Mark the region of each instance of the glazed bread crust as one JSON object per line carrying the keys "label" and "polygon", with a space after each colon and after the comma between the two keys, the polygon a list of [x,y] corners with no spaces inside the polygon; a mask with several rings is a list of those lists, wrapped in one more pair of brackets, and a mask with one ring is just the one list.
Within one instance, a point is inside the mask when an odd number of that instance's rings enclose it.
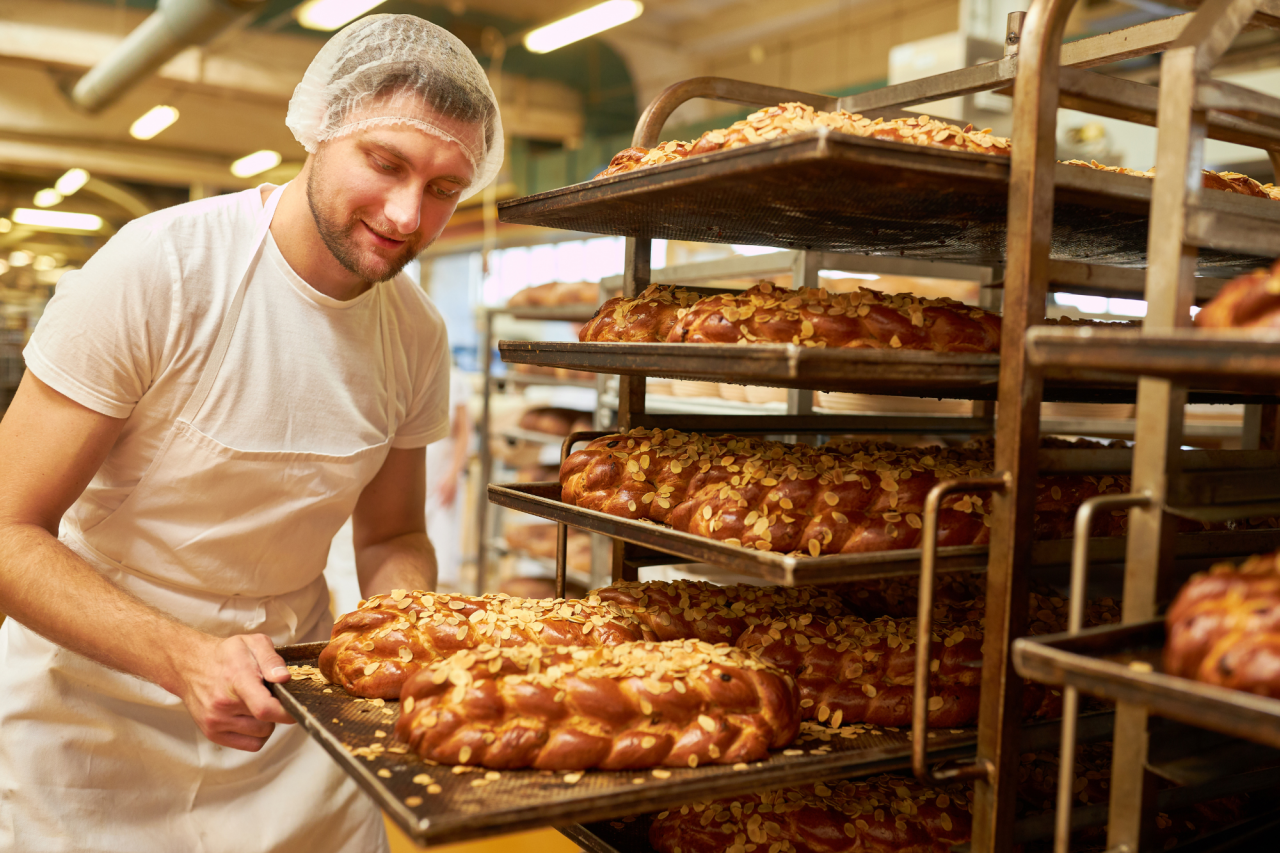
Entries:
{"label": "glazed bread crust", "polygon": [[793,741],[799,730],[798,697],[794,680],[742,651],[726,646],[688,640],[662,643],[630,643],[600,648],[485,647],[455,654],[420,671],[405,684],[396,735],[425,759],[450,764],[469,764],[500,769],[525,768],[571,770],[595,768],[615,770],[665,766],[687,767],[755,761]]}
{"label": "glazed bread crust", "polygon": [[428,664],[453,653],[486,645],[509,646],[573,646],[590,647],[651,639],[650,630],[611,606],[597,600],[519,599],[500,594],[479,597],[418,591],[396,590],[389,594],[372,596],[336,622],[329,643],[320,655],[319,666],[325,677],[356,697],[398,699],[405,680]]}

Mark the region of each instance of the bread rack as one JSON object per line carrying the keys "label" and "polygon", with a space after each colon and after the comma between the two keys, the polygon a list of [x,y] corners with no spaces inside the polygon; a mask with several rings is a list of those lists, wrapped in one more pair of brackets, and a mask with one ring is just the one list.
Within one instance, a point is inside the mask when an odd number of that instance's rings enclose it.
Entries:
{"label": "bread rack", "polygon": [[493,370],[494,322],[500,316],[508,316],[515,319],[556,322],[587,322],[595,312],[595,306],[509,306],[484,309],[480,347],[482,372],[482,403],[478,429],[480,438],[479,459],[480,469],[473,510],[474,525],[477,534],[476,577],[476,594],[482,594],[486,589],[492,544],[489,530],[496,528],[486,490],[492,481],[494,462],[490,441],[493,435],[492,418],[492,396],[501,384],[572,386],[596,389],[598,382],[583,382],[536,374],[496,376]]}
{"label": "bread rack", "polygon": [[[502,220],[627,236],[625,292],[634,296],[650,282],[651,240],[659,237],[854,252],[889,252],[906,257],[1000,263],[1005,269],[1004,335],[995,386],[1000,404],[995,465],[996,514],[989,554],[982,701],[975,763],[939,772],[928,765],[923,732],[917,729],[915,771],[923,778],[975,779],[973,851],[1007,851],[1014,845],[1014,795],[1020,726],[1020,685],[1010,672],[1012,640],[1025,632],[1028,579],[1034,551],[1030,520],[1038,466],[1039,406],[1045,395],[1044,375],[1027,351],[1028,332],[1042,317],[1050,288],[1074,289],[1066,262],[1086,262],[1093,292],[1134,293],[1134,275],[1151,257],[1150,281],[1177,273],[1178,295],[1150,313],[1148,331],[1174,327],[1173,312],[1212,292],[1215,282],[1195,280],[1196,263],[1169,270],[1185,235],[1200,246],[1199,271],[1216,278],[1253,265],[1274,248],[1280,209],[1260,200],[1187,190],[1169,205],[1167,185],[1054,163],[1056,105],[1153,124],[1159,99],[1202,97],[1197,115],[1204,135],[1276,150],[1280,145],[1280,129],[1270,122],[1270,99],[1261,105],[1229,87],[1183,85],[1175,94],[1083,70],[1116,59],[1159,52],[1227,10],[1241,26],[1261,4],[1211,0],[1202,11],[1062,45],[1063,25],[1075,0],[1036,0],[1027,16],[1012,15],[1005,58],[992,63],[841,99],[714,78],[699,78],[672,86],[651,104],[637,127],[634,144],[652,147],[672,110],[694,96],[762,106],[792,100],[875,115],[974,91],[1015,87],[1013,157],[1009,164],[960,153],[908,148],[816,131],[502,203]],[[1124,745],[1115,765],[1120,806],[1134,804],[1133,776],[1144,773],[1143,759],[1124,764],[1145,741],[1145,713],[1129,708],[1116,740]],[[1140,413],[1181,399],[1140,379],[1139,394],[1141,447],[1171,444],[1157,419]],[[620,378],[619,426],[661,424],[645,412],[644,384],[626,373]],[[1127,552],[1149,546],[1167,564],[1175,553],[1161,526],[1139,511]],[[773,425],[780,432],[818,432],[835,422],[802,415]],[[1165,466],[1140,452],[1132,465],[1144,489]],[[1112,827],[1140,824],[1140,811],[1112,808]],[[631,575],[622,542],[614,542],[614,577]],[[1167,161],[1162,127],[1161,175],[1199,174]],[[815,283],[817,264],[805,264],[798,281]],[[581,362],[557,351],[558,365],[586,367],[585,351]],[[848,199],[875,198],[875,208],[861,212]],[[640,375],[653,367],[640,352],[634,365]],[[936,556],[926,546],[921,559],[932,572]],[[1147,590],[1129,583],[1129,595],[1142,600]],[[1125,839],[1137,851],[1137,829]],[[918,708],[928,698],[917,690]]]}

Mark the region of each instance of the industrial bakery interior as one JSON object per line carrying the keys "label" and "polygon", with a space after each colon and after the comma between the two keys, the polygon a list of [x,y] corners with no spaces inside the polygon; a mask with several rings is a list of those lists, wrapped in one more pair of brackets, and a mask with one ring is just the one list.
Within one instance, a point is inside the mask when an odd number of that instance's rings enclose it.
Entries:
{"label": "industrial bakery interior", "polygon": [[1273,849],[1280,815],[1280,4],[1262,0],[0,0],[0,458],[0,851],[131,851],[665,853],[1212,853]]}

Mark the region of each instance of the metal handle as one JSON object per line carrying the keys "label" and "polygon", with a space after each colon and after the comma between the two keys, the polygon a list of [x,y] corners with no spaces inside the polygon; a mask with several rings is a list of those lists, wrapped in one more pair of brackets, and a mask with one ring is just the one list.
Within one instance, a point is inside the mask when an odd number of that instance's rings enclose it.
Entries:
{"label": "metal handle", "polygon": [[[1075,523],[1069,596],[1068,635],[1072,637],[1081,631],[1084,617],[1089,559],[1089,542],[1096,511],[1104,509],[1110,510],[1149,505],[1152,501],[1149,494],[1126,494],[1097,495],[1083,502],[1077,512]],[[1077,688],[1064,685],[1061,747],[1054,839],[1054,853],[1069,853],[1069,847],[1073,801],[1074,767],[1077,735],[1079,694]]]}
{"label": "metal handle", "polygon": [[[567,583],[567,536],[568,526],[563,523],[557,523],[556,558],[556,596],[561,599],[565,598]],[[566,436],[562,444],[561,455],[561,467],[568,457],[574,444],[584,440],[590,440],[614,433],[607,431],[596,431],[575,431]]]}
{"label": "metal handle", "polygon": [[655,98],[645,110],[637,124],[632,142],[632,146],[650,148],[657,144],[664,124],[677,107],[694,98],[701,98],[755,106],[773,106],[781,103],[797,101],[810,105],[816,110],[833,111],[837,109],[838,99],[832,96],[758,84],[724,78],[707,76],[691,78],[671,85]]}
{"label": "metal handle", "polygon": [[958,780],[989,779],[995,768],[989,760],[979,759],[972,764],[936,770],[927,765],[929,678],[931,656],[933,611],[933,597],[937,559],[939,515],[942,501],[947,495],[956,492],[1004,491],[1009,485],[1008,475],[993,477],[940,481],[930,491],[925,502],[923,524],[914,694],[913,698],[912,765],[914,774],[925,785],[936,785]]}

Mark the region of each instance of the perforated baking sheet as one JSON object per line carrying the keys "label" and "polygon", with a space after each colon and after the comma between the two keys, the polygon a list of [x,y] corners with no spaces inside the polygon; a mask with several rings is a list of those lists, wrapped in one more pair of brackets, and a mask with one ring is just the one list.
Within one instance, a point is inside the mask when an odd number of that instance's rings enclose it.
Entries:
{"label": "perforated baking sheet", "polygon": [[[1005,255],[1009,170],[1008,159],[854,137],[822,129],[643,169],[499,203],[500,221],[611,235],[744,244],[1001,264]],[[1058,164],[1055,171],[1053,258],[1126,266],[1145,266],[1151,180]],[[1218,192],[1204,192],[1200,205],[1280,223],[1280,208],[1273,202]],[[1199,258],[1203,266],[1251,268],[1260,260],[1206,249]]]}
{"label": "perforated baking sheet", "polygon": [[[545,826],[562,826],[657,810],[682,803],[821,780],[866,775],[907,768],[910,763],[910,731],[852,725],[835,730],[809,723],[793,747],[749,765],[662,769],[658,776],[647,770],[617,772],[487,771],[474,767],[457,774],[451,767],[427,763],[393,738],[400,703],[356,699],[324,681],[315,666],[324,643],[280,648],[294,675],[292,682],[271,688],[294,717],[364,789],[411,838],[420,844],[456,841]],[[972,755],[976,729],[931,731],[930,743],[938,760]],[[1028,748],[1039,748],[1057,738],[1059,722],[1030,725],[1023,734]]]}

